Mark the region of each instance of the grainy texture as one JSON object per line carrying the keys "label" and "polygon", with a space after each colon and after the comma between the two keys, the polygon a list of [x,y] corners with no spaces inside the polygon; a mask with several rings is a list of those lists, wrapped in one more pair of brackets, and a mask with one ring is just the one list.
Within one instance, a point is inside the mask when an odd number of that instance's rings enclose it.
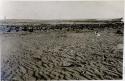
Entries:
{"label": "grainy texture", "polygon": [[106,79],[110,80],[117,79],[122,79],[123,55],[123,36],[107,30],[103,31],[99,31],[100,36],[96,36],[95,31],[89,31],[80,33],[70,32],[61,32],[63,31],[56,32],[52,32],[22,33],[11,33],[1,34],[2,46],[2,68],[1,70],[2,76],[1,76],[3,80],[13,81],[18,80],[18,81],[45,80],[102,80]]}

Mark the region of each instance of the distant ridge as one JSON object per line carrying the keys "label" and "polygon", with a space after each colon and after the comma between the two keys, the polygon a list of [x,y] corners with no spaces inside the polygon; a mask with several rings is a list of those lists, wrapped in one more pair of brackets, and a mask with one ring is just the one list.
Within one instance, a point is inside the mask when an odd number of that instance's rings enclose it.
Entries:
{"label": "distant ridge", "polygon": [[81,19],[67,20],[55,20],[57,19],[53,20],[46,20],[32,19],[6,19],[0,20],[0,23],[38,23],[45,24],[43,23],[48,24],[55,24],[59,23],[57,24],[64,23],[68,23],[66,24],[70,23],[68,24],[73,23],[102,23],[115,22],[120,22],[124,19],[122,18],[115,18],[113,19]]}

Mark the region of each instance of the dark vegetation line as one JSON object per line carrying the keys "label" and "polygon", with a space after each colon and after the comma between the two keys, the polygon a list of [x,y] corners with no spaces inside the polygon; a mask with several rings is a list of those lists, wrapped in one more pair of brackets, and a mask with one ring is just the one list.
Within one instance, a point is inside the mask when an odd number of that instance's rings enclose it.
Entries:
{"label": "dark vegetation line", "polygon": [[26,25],[22,24],[18,24],[20,25],[15,24],[11,24],[10,26],[10,24],[6,24],[0,25],[0,32],[13,32],[13,31],[17,32],[22,31],[26,31],[31,32],[39,30],[40,31],[56,30],[64,30],[68,31],[73,30],[74,31],[75,30],[90,29],[88,30],[101,29],[108,28],[119,29],[119,30],[123,28],[124,27],[124,23],[122,22],[112,22],[114,23],[111,22],[109,23],[101,23],[87,24],[24,24]]}

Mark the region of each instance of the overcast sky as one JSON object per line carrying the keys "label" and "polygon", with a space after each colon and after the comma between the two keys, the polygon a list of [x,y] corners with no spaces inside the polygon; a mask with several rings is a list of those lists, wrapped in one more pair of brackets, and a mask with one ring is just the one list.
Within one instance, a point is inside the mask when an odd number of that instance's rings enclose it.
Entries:
{"label": "overcast sky", "polygon": [[114,18],[123,17],[124,13],[123,9],[124,7],[123,1],[87,1],[89,2],[85,1],[53,1],[36,1],[37,2],[33,1],[34,2],[30,1],[25,2],[23,1],[10,1],[12,2],[7,2],[3,4],[4,11],[3,15],[10,19],[44,19],[42,20],[47,19],[84,19],[103,18]]}

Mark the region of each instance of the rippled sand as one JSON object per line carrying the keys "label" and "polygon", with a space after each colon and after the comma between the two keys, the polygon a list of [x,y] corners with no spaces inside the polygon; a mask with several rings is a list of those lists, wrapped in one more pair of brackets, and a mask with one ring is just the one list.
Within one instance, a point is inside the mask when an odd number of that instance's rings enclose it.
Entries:
{"label": "rippled sand", "polygon": [[94,32],[84,32],[80,33],[68,32],[63,33],[63,32],[48,32],[30,33],[11,33],[1,34],[2,46],[2,52],[1,59],[2,63],[1,76],[3,80],[9,80],[7,81],[15,80],[24,81],[29,80],[96,80],[113,79],[111,80],[118,79],[122,79],[123,55],[123,47],[122,49],[123,41],[123,36],[115,34],[116,33],[108,33],[105,31],[100,31],[100,36],[96,36]]}

